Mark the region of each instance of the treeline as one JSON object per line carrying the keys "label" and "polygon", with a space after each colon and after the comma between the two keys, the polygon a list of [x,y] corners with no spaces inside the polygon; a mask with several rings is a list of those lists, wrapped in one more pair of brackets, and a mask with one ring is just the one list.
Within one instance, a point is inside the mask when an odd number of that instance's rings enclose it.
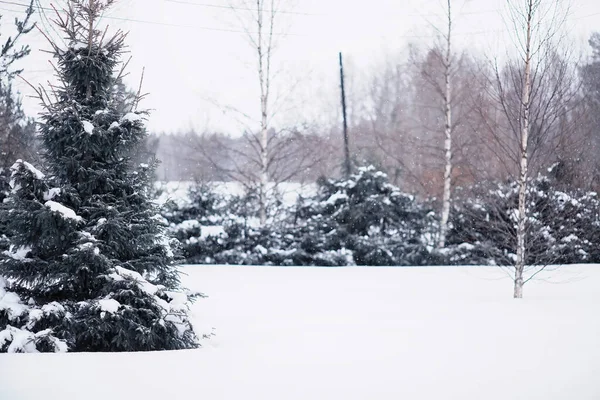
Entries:
{"label": "treeline", "polygon": [[[424,197],[441,197],[444,177],[444,116],[442,47],[422,51],[412,46],[396,59],[392,58],[366,74],[349,68],[348,74],[353,86],[348,99],[350,143],[354,165],[374,165],[387,173],[391,181],[404,191]],[[590,40],[592,55],[588,62],[575,62],[572,55],[556,52],[549,54],[539,64],[533,79],[529,165],[532,177],[558,162],[562,165],[560,180],[571,186],[588,190],[599,190],[600,184],[600,34],[594,34]],[[452,179],[455,186],[467,186],[479,182],[514,178],[518,171],[518,114],[521,91],[520,70],[510,62],[503,65],[496,65],[465,50],[456,56],[452,72],[453,92],[453,162]],[[251,133],[243,131],[241,135],[206,132],[189,132],[158,136],[157,156],[163,161],[158,173],[159,180],[254,181],[259,169],[254,156],[256,150]],[[341,124],[337,110],[323,110],[323,114],[331,116],[330,123],[303,122],[290,129],[270,129],[271,179],[314,182],[321,176],[340,177],[343,160]]]}
{"label": "treeline", "polygon": [[[162,214],[171,232],[180,242],[187,263],[212,264],[299,266],[344,266],[353,265],[376,266],[473,265],[512,266],[515,260],[518,187],[515,183],[492,182],[479,184],[467,190],[459,189],[452,208],[446,246],[442,249],[437,248],[436,239],[439,228],[439,216],[434,202],[422,201],[393,185],[386,174],[371,166],[360,168],[348,179],[320,179],[316,194],[299,198],[295,204],[287,204],[275,198],[269,203],[267,224],[260,225],[258,198],[255,191],[241,195],[223,195],[211,184],[192,185],[185,200],[167,203]],[[596,247],[600,237],[600,201],[596,193],[565,188],[559,182],[562,166],[557,163],[547,174],[533,179],[528,190],[527,266],[538,270],[552,264],[600,262],[600,250]]]}
{"label": "treeline", "polygon": [[[533,191],[540,183],[535,180],[551,170],[554,176],[548,190],[578,196],[580,191],[590,198],[600,185],[599,155],[600,106],[600,34],[593,34],[589,42],[592,56],[584,61],[573,53],[566,24],[569,14],[562,1],[508,2],[505,18],[509,25],[504,57],[499,53],[482,57],[453,45],[453,1],[446,4],[446,27],[435,27],[439,35],[435,45],[425,48],[410,45],[397,60],[392,57],[368,73],[350,72],[345,80],[349,83],[348,114],[352,160],[343,160],[339,113],[325,109],[302,122],[302,116],[288,129],[276,129],[274,121],[279,109],[269,97],[271,74],[260,67],[271,62],[270,42],[262,43],[262,24],[256,25],[258,38],[251,37],[258,67],[256,76],[260,84],[260,115],[237,140],[214,134],[189,135],[183,141],[190,149],[196,164],[184,170],[186,178],[205,179],[220,173],[219,179],[240,181],[258,194],[260,227],[267,228],[266,204],[275,197],[268,183],[289,180],[313,180],[320,170],[329,178],[340,176],[341,164],[372,165],[385,173],[402,192],[417,196],[418,203],[432,198],[431,215],[436,216],[437,228],[426,232],[429,264],[434,253],[445,263],[453,263],[453,242],[469,250],[460,263],[470,262],[472,251],[480,255],[479,261],[512,262],[515,299],[523,297],[523,284],[544,268],[526,274],[538,253],[552,260],[584,260],[591,256],[583,246],[594,242],[586,237],[577,256],[555,257],[554,251],[534,247],[542,243],[556,249],[564,238],[551,234],[552,224],[538,220],[543,214],[536,204],[558,210],[553,204],[561,195],[540,189],[540,193],[559,197],[547,199]],[[396,231],[382,239],[362,233],[342,240],[337,237],[341,229],[335,228],[323,238],[334,237],[339,245],[323,245],[323,251],[351,251],[353,263],[362,264],[361,243],[374,246],[373,251],[385,253],[393,265],[422,265],[421,257],[406,257],[414,252],[392,250],[423,239],[420,226],[426,219],[416,217],[416,226],[406,232]],[[461,241],[452,236],[460,223],[466,226],[469,219],[453,220],[464,211],[490,219],[493,203],[478,204],[474,195],[487,182],[495,182],[502,194],[496,199],[489,190],[479,194],[490,200],[516,199],[516,204],[503,205],[497,216],[504,222],[498,232],[486,231],[477,237]],[[284,233],[284,238],[294,238],[302,232]],[[325,207],[314,216],[328,215]],[[292,240],[289,251],[299,248]],[[315,104],[325,104],[324,99],[316,99]],[[593,204],[582,200],[574,204]],[[246,247],[246,254],[256,254]],[[469,210],[468,204],[478,205]]]}

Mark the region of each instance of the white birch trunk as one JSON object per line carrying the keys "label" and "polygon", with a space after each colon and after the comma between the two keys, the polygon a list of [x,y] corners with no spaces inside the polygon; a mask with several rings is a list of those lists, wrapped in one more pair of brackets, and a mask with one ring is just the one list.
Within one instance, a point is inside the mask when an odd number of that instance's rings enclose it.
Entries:
{"label": "white birch trunk", "polygon": [[269,152],[268,149],[268,105],[270,78],[270,61],[272,45],[272,39],[274,19],[274,13],[273,2],[271,7],[266,45],[264,41],[263,0],[256,0],[257,12],[257,36],[256,47],[258,58],[258,71],[260,87],[260,100],[261,110],[260,133],[259,139],[260,149],[259,162],[260,160],[259,185],[259,214],[260,224],[264,225],[267,219],[266,210],[267,195],[269,178],[268,163]]}
{"label": "white birch trunk", "polygon": [[267,110],[266,99],[262,98],[261,101],[261,121],[260,144],[260,160],[261,166],[259,188],[259,195],[260,209],[259,213],[260,223],[263,226],[266,222],[266,202],[269,178],[268,169],[268,138],[267,115]]}
{"label": "white birch trunk", "polygon": [[517,233],[517,258],[515,267],[514,288],[514,298],[522,298],[524,280],[523,275],[525,267],[526,249],[526,197],[528,173],[528,141],[530,125],[530,111],[531,73],[531,42],[534,7],[533,0],[528,0],[526,17],[527,17],[525,52],[524,57],[524,83],[522,95],[522,119],[520,149],[519,188],[518,220]]}
{"label": "white birch trunk", "polygon": [[445,158],[444,180],[443,199],[438,246],[438,248],[443,248],[445,245],[451,202],[452,158],[452,107],[451,103],[452,99],[451,72],[451,35],[452,31],[451,8],[451,0],[448,0],[448,26],[446,55],[444,60],[445,90],[444,100],[445,104],[445,140],[444,144]]}

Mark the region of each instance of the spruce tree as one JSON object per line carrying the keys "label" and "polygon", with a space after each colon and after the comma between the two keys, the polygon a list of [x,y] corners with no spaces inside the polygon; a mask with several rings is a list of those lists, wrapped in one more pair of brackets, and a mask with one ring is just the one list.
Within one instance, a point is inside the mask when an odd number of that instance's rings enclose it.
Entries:
{"label": "spruce tree", "polygon": [[45,174],[21,159],[13,165],[8,215],[11,244],[0,267],[0,304],[0,351],[143,351],[193,348],[199,346],[188,316],[188,306],[193,297],[181,289],[170,241],[165,234],[156,208],[149,196],[154,165],[133,165],[132,152],[147,136],[144,126],[145,113],[135,111],[136,102],[126,111],[112,88],[120,79],[120,57],[124,50],[125,33],[118,31],[111,37],[97,28],[99,17],[114,0],[71,0],[65,14],[57,13],[56,23],[66,36],[68,47],[52,44],[60,86],[37,91],[46,108],[39,125],[46,167]]}
{"label": "spruce tree", "polygon": [[[3,202],[10,192],[10,167],[15,160],[20,158],[37,159],[36,149],[37,145],[35,124],[32,119],[27,118],[24,113],[21,106],[21,101],[13,91],[10,81],[4,82],[0,77],[0,209],[8,206]],[[7,222],[0,212],[0,253],[8,249]]]}
{"label": "spruce tree", "polygon": [[[30,48],[26,45],[18,47],[19,42],[34,28],[31,18],[34,12],[33,6],[33,0],[31,0],[30,5],[25,12],[22,19],[15,18],[15,28],[12,35],[2,41],[0,48],[0,208],[9,191],[10,167],[15,160],[26,155],[30,158],[35,154],[35,124],[24,115],[18,93],[14,92],[12,82],[15,76],[23,70],[15,67],[15,63],[30,54]],[[7,240],[6,233],[6,223],[0,217],[0,252],[6,249]],[[0,15],[0,22],[2,22],[2,15]]]}

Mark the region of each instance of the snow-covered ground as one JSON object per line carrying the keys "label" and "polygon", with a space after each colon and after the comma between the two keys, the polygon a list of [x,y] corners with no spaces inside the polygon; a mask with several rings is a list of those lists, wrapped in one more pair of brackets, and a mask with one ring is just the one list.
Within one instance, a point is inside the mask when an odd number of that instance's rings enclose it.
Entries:
{"label": "snow-covered ground", "polygon": [[525,286],[525,300],[512,300],[512,285],[502,270],[490,268],[294,268],[187,266],[185,284],[211,296],[194,305],[198,328],[207,333],[214,326],[216,336],[204,342],[204,348],[192,351],[118,354],[0,354],[0,399],[5,400],[236,399],[284,400],[297,399],[342,399],[395,400],[404,399],[517,400],[600,399],[600,265],[566,267],[540,275],[540,279]]}

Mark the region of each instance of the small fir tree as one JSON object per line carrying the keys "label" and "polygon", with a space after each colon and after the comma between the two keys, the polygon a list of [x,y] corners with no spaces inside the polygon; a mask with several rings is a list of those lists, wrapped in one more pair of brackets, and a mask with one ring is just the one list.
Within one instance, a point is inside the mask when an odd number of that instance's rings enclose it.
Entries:
{"label": "small fir tree", "polygon": [[[3,202],[8,196],[10,192],[10,177],[11,173],[10,168],[16,159],[27,157],[29,159],[37,159],[36,149],[37,145],[35,138],[36,131],[34,122],[26,117],[22,109],[20,100],[13,91],[10,83],[3,84],[0,79],[0,209],[8,206]],[[0,214],[0,253],[8,249],[9,242],[7,228],[8,221]]]}
{"label": "small fir tree", "polygon": [[116,73],[124,46],[125,34],[120,31],[110,38],[96,28],[99,17],[114,0],[71,0],[65,16],[58,12],[56,22],[66,35],[69,44],[66,50],[52,44],[61,86],[52,88],[52,99],[42,90],[37,91],[45,107],[40,126],[47,176],[20,159],[12,168],[9,220],[11,246],[0,266],[0,274],[6,278],[0,284],[0,351],[141,351],[195,348],[198,344],[188,316],[188,305],[193,296],[182,291],[169,240],[166,236],[155,206],[149,196],[154,165],[133,165],[132,152],[147,136],[143,123],[144,113],[123,109],[120,99],[114,97],[114,85],[121,79]]}
{"label": "small fir tree", "polygon": [[[34,12],[32,0],[22,19],[16,18],[14,34],[5,39],[0,46],[0,208],[9,192],[10,167],[15,160],[26,156],[30,159],[35,153],[35,124],[24,115],[18,93],[14,92],[12,82],[16,74],[23,71],[15,67],[15,63],[30,54],[30,48],[26,45],[19,47],[18,45],[24,35],[28,34],[35,27],[31,22],[31,17]],[[6,222],[0,219],[0,252],[6,249],[7,242],[6,231]]]}
{"label": "small fir tree", "polygon": [[417,202],[413,196],[401,192],[399,188],[389,183],[387,175],[372,166],[358,168],[357,172],[342,180],[321,180],[316,198],[298,210],[299,219],[298,226],[301,232],[301,248],[309,254],[329,250],[351,250],[353,261],[358,265],[422,265],[428,263],[430,240],[432,236],[433,214],[428,208]]}

